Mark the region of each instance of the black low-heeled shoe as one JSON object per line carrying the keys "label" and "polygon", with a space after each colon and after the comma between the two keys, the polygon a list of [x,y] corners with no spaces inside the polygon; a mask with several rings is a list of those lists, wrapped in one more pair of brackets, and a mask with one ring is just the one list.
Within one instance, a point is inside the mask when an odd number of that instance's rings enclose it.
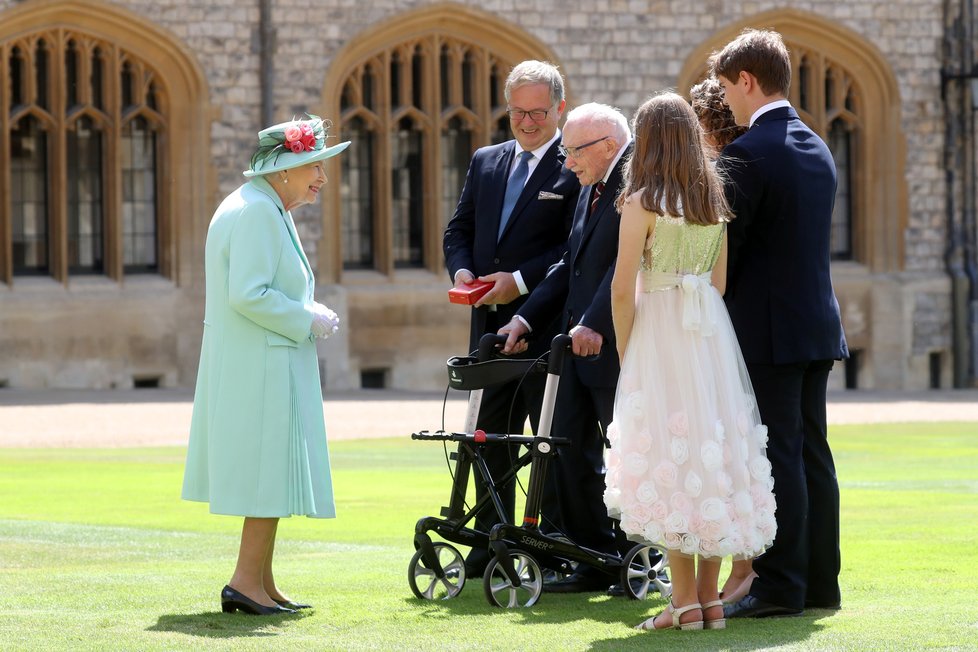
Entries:
{"label": "black low-heeled shoe", "polygon": [[232,613],[238,610],[251,615],[279,615],[296,613],[295,609],[285,608],[279,605],[273,606],[265,606],[260,604],[249,598],[240,592],[226,585],[221,592],[221,597],[222,611],[225,613]]}
{"label": "black low-heeled shoe", "polygon": [[313,607],[311,604],[299,603],[289,600],[281,600],[273,599],[278,605],[284,608],[292,610],[307,609],[312,609]]}

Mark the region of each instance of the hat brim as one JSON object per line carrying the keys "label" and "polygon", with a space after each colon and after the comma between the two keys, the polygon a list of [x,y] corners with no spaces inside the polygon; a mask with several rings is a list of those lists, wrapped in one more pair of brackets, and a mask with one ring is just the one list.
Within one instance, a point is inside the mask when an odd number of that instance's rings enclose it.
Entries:
{"label": "hat brim", "polygon": [[249,169],[243,172],[244,177],[251,177],[260,176],[305,165],[330,158],[341,153],[350,145],[352,141],[346,141],[324,149],[298,153],[284,152],[275,157],[273,162],[256,170]]}

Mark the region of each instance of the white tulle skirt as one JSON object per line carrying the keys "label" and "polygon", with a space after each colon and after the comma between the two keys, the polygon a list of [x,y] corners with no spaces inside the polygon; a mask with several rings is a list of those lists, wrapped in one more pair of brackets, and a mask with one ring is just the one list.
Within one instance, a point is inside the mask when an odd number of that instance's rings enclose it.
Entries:
{"label": "white tulle skirt", "polygon": [[769,548],[776,534],[774,490],[770,464],[766,456],[767,428],[762,425],[739,345],[720,294],[709,283],[709,277],[645,272],[640,275],[634,323],[622,366],[615,404],[614,421],[608,432],[612,446],[608,456],[605,501],[610,515],[621,520],[621,528],[632,541],[663,546],[675,554],[689,556],[751,558]]}

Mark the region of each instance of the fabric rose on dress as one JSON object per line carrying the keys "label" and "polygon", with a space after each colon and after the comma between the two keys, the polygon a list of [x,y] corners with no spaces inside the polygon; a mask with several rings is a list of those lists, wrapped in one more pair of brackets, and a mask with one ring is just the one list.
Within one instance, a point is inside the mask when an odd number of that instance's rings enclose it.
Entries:
{"label": "fabric rose on dress", "polygon": [[648,461],[645,456],[638,453],[628,453],[624,460],[624,467],[627,473],[634,476],[638,476],[644,474],[648,469]]}
{"label": "fabric rose on dress", "polygon": [[761,482],[771,475],[771,465],[769,460],[764,456],[756,456],[749,464],[749,470],[752,477]]}
{"label": "fabric rose on dress", "polygon": [[662,500],[654,501],[651,506],[651,513],[654,520],[661,523],[668,517],[669,512],[669,508]]}
{"label": "fabric rose on dress", "polygon": [[666,548],[677,550],[681,548],[681,535],[675,532],[665,531],[662,540]]}
{"label": "fabric rose on dress", "polygon": [[626,410],[628,415],[637,420],[641,419],[644,415],[644,399],[641,392],[633,392],[627,396],[625,403]]}
{"label": "fabric rose on dress", "polygon": [[681,465],[685,463],[689,456],[689,448],[687,439],[678,437],[674,437],[671,441],[671,455],[672,459],[677,465]]}
{"label": "fabric rose on dress", "polygon": [[703,520],[698,531],[702,539],[708,539],[719,540],[723,532],[723,525],[718,520]]}
{"label": "fabric rose on dress", "polygon": [[638,487],[636,491],[636,497],[639,502],[643,503],[650,504],[657,500],[659,496],[657,491],[653,482],[647,481],[643,481]]}
{"label": "fabric rose on dress", "polygon": [[616,510],[620,509],[621,492],[619,488],[609,487],[604,491],[604,503],[609,510]]}
{"label": "fabric rose on dress", "polygon": [[676,486],[678,475],[678,469],[675,464],[666,460],[662,460],[652,471],[652,477],[655,482],[662,486],[671,488]]}
{"label": "fabric rose on dress", "polygon": [[675,510],[687,516],[691,515],[693,510],[693,502],[687,494],[680,492],[674,492],[670,497],[670,506]]}
{"label": "fabric rose on dress", "polygon": [[634,503],[628,507],[627,512],[630,518],[640,524],[640,527],[636,531],[641,531],[644,527],[652,518],[652,511],[650,506],[642,503]]}
{"label": "fabric rose on dress", "polygon": [[717,498],[709,498],[700,503],[700,512],[704,519],[708,521],[718,521],[727,515],[727,509],[723,502]]}
{"label": "fabric rose on dress", "polygon": [[705,557],[717,557],[721,556],[719,552],[719,544],[716,539],[700,538],[699,545],[700,554]]}
{"label": "fabric rose on dress", "polygon": [[757,424],[754,429],[754,435],[759,445],[763,448],[767,446],[768,440],[768,430],[767,426],[762,424]]}
{"label": "fabric rose on dress", "polygon": [[668,533],[682,533],[687,532],[689,528],[687,517],[679,511],[674,511],[669,514],[664,523],[664,530]]}
{"label": "fabric rose on dress", "polygon": [[693,555],[697,553],[698,551],[700,541],[696,535],[691,533],[684,533],[681,538],[680,551],[686,554]]}
{"label": "fabric rose on dress", "polygon": [[716,440],[722,444],[725,439],[725,428],[721,420],[717,420],[715,424],[715,431],[714,435]]}
{"label": "fabric rose on dress", "polygon": [[773,512],[776,507],[776,502],[774,496],[766,486],[759,483],[751,484],[750,493],[753,503],[757,509],[766,509]]}
{"label": "fabric rose on dress", "polygon": [[698,497],[702,490],[702,479],[696,472],[691,471],[687,473],[684,483],[684,487],[687,493],[692,497]]}
{"label": "fabric rose on dress", "polygon": [[700,454],[702,463],[705,469],[709,471],[715,471],[721,468],[723,461],[723,452],[721,447],[716,441],[708,440],[701,444]]}
{"label": "fabric rose on dress", "polygon": [[634,519],[624,514],[619,524],[621,528],[626,534],[632,535],[641,534],[643,530],[642,524],[639,523]]}
{"label": "fabric rose on dress", "polygon": [[655,522],[650,522],[645,525],[642,534],[647,541],[655,543],[661,541],[663,537],[663,531],[659,524]]}
{"label": "fabric rose on dress", "polygon": [[610,444],[613,446],[618,442],[619,438],[619,431],[618,427],[617,422],[612,422],[608,427],[606,435]]}
{"label": "fabric rose on dress", "polygon": [[744,491],[738,491],[733,498],[733,503],[737,514],[741,516],[746,516],[752,513],[754,508],[754,502],[748,492]]}
{"label": "fabric rose on dress", "polygon": [[635,433],[629,440],[631,449],[639,453],[647,453],[654,442],[647,428]]}
{"label": "fabric rose on dress", "polygon": [[686,412],[680,411],[672,414],[668,417],[667,424],[668,430],[674,435],[681,437],[687,436],[689,431],[689,421]]}

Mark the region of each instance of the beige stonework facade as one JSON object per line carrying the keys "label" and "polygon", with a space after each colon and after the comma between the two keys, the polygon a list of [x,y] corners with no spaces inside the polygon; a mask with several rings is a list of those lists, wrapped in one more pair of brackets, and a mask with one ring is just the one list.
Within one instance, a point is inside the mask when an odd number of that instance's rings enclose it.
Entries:
{"label": "beige stonework facade", "polygon": [[[460,188],[459,155],[498,137],[504,107],[497,86],[510,65],[525,58],[546,58],[559,65],[567,80],[568,107],[591,100],[616,105],[628,116],[648,95],[666,87],[684,92],[702,75],[706,57],[746,26],[778,28],[792,51],[799,76],[791,100],[820,134],[845,142],[851,247],[832,270],[854,361],[833,371],[832,387],[919,389],[952,384],[951,282],[945,269],[948,211],[945,178],[945,113],[941,84],[944,3],[936,0],[743,2],[715,0],[681,3],[646,0],[595,0],[586,6],[561,0],[430,2],[418,0],[270,0],[272,50],[262,50],[260,0],[244,3],[221,0],[29,1],[0,0],[0,53],[7,62],[14,46],[41,34],[80,34],[145,64],[160,88],[158,267],[153,273],[129,273],[106,252],[106,270],[100,274],[75,275],[56,255],[66,238],[56,221],[49,227],[51,272],[25,276],[13,272],[9,205],[0,195],[0,387],[67,387],[192,386],[195,378],[203,305],[203,242],[210,216],[221,198],[238,186],[262,124],[262,93],[270,98],[275,123],[306,111],[329,117],[340,140],[353,132],[371,141],[362,165],[331,158],[323,201],[294,213],[307,254],[315,267],[320,299],[340,312],[344,328],[321,349],[326,389],[379,385],[401,388],[443,388],[446,357],[466,352],[468,310],[446,302],[449,283],[441,255],[441,233]],[[0,145],[10,147],[8,119],[15,113],[9,93],[0,92]],[[66,184],[64,169],[51,174],[51,193]],[[270,65],[271,88],[262,89],[262,65]],[[10,174],[0,168],[0,191],[9,191]],[[51,133],[64,128],[52,110]]]}

